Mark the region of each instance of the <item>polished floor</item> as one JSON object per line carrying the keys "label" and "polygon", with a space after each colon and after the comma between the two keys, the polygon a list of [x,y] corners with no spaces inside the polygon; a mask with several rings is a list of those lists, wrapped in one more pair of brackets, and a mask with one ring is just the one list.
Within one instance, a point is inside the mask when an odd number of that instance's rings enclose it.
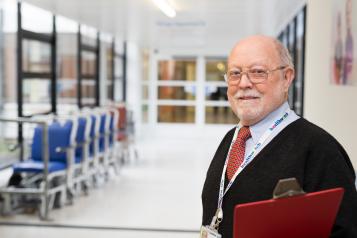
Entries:
{"label": "polished floor", "polygon": [[[89,196],[81,196],[76,199],[74,204],[59,210],[53,210],[51,214],[52,222],[41,222],[35,214],[0,217],[0,237],[13,238],[19,237],[24,238],[64,237],[68,238],[93,237],[121,237],[125,238],[138,237],[150,238],[155,237],[190,238],[198,237],[202,211],[200,198],[206,170],[218,144],[218,141],[171,140],[163,141],[145,141],[137,143],[140,158],[136,161],[132,161],[121,169],[119,176],[111,176],[110,181],[99,188],[92,190]],[[5,176],[0,177],[0,182]]]}

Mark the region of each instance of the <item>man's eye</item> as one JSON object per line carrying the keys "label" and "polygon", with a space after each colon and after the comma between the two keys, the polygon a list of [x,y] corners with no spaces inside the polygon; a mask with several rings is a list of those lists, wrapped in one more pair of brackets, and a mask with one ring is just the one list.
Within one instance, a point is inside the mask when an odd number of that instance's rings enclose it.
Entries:
{"label": "man's eye", "polygon": [[250,73],[255,74],[264,74],[267,72],[265,70],[261,69],[252,69],[251,68]]}
{"label": "man's eye", "polygon": [[240,76],[241,72],[239,71],[232,71],[231,73],[230,71],[230,76]]}

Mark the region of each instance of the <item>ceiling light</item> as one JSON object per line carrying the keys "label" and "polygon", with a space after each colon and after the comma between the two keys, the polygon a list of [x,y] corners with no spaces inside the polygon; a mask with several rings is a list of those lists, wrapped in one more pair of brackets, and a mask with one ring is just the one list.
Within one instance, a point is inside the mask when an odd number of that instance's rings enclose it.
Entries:
{"label": "ceiling light", "polygon": [[217,65],[217,69],[222,72],[225,72],[225,64],[221,62],[220,61]]}
{"label": "ceiling light", "polygon": [[169,4],[167,0],[152,0],[159,9],[166,15],[167,15],[167,16],[172,18],[176,16],[176,12],[174,8]]}

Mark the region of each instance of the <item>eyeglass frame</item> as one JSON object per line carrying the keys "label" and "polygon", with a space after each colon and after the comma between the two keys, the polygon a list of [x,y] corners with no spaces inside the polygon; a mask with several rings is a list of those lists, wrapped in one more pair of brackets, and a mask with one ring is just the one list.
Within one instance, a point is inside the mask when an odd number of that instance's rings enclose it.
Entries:
{"label": "eyeglass frame", "polygon": [[[264,70],[266,75],[266,76],[263,80],[258,82],[254,82],[252,81],[250,76],[249,75],[249,70],[252,70],[250,69],[249,69],[245,71],[240,72],[241,75],[240,76],[238,80],[236,80],[234,81],[240,82],[244,74],[245,74],[251,83],[256,84],[262,83],[268,79],[270,73],[275,72],[273,71],[283,70],[290,66],[287,65],[282,65],[275,68],[276,69],[268,70]],[[227,83],[229,82],[228,73],[228,72],[223,75],[224,77],[225,82]]]}

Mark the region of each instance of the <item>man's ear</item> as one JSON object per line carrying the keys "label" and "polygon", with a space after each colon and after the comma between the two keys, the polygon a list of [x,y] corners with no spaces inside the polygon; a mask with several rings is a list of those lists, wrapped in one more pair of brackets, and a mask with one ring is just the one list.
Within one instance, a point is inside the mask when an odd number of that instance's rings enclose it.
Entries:
{"label": "man's ear", "polygon": [[287,68],[284,72],[284,84],[286,92],[287,92],[295,77],[295,73],[294,69],[289,67],[290,68]]}

